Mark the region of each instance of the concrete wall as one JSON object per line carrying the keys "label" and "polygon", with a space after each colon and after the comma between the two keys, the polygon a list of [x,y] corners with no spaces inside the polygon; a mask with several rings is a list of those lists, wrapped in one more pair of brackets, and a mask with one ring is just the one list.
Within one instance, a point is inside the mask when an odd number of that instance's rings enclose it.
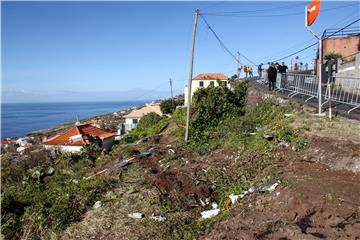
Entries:
{"label": "concrete wall", "polygon": [[[229,81],[227,80],[193,80],[192,82],[191,93],[191,97],[192,97],[194,93],[197,89],[202,88],[201,86],[200,88],[200,82],[203,82],[203,88],[205,88],[209,86],[213,83],[215,87],[219,86],[219,81],[222,82],[226,82],[228,88],[229,87],[230,89]],[[188,94],[188,90],[187,83],[184,88],[184,106],[187,106]]]}

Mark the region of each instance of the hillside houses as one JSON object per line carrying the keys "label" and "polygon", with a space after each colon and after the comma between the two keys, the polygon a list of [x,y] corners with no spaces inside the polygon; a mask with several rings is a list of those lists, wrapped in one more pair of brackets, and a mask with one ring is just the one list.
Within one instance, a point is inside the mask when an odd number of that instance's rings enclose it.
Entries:
{"label": "hillside houses", "polygon": [[68,152],[72,153],[81,151],[83,147],[92,143],[95,144],[101,148],[109,150],[114,143],[116,134],[111,132],[105,131],[90,124],[81,124],[83,125],[78,125],[74,127],[63,133],[54,136],[50,138],[43,141],[42,143],[46,149],[50,150],[53,149],[57,149],[61,152]]}
{"label": "hillside houses", "polygon": [[136,127],[142,117],[145,115],[153,112],[161,116],[163,115],[160,109],[160,108],[159,104],[149,104],[139,109],[135,109],[131,111],[131,112],[124,116],[125,121],[126,122],[121,125],[119,130],[119,134],[123,134],[131,130]]}
{"label": "hillside houses", "polygon": [[[216,87],[221,85],[221,84],[227,87],[229,87],[228,77],[225,74],[221,73],[204,73],[198,75],[192,79],[191,92],[191,98],[198,88],[205,88],[209,86],[213,86]],[[188,94],[188,85],[186,84],[184,88],[184,105],[187,106]]]}

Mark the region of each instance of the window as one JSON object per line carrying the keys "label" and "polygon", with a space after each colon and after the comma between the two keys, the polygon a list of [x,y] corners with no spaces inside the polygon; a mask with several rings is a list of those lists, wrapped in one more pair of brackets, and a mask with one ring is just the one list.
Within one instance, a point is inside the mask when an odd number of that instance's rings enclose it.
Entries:
{"label": "window", "polygon": [[214,81],[211,81],[210,84],[210,86],[214,86]]}
{"label": "window", "polygon": [[199,87],[203,87],[204,86],[204,82],[202,81],[199,82]]}
{"label": "window", "polygon": [[227,87],[227,81],[225,81],[224,84],[225,87]]}
{"label": "window", "polygon": [[135,124],[139,123],[138,122],[138,119],[132,119],[132,123]]}

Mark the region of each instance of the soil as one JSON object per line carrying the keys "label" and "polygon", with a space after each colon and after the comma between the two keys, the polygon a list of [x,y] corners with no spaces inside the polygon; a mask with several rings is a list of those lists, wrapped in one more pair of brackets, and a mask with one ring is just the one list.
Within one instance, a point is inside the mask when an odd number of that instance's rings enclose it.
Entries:
{"label": "soil", "polygon": [[[255,193],[244,198],[234,206],[228,210],[229,215],[226,220],[217,222],[199,239],[360,239],[360,130],[360,123],[340,117],[332,121],[313,116],[314,109],[301,108],[294,116],[293,127],[307,127],[306,133],[310,143],[308,147],[298,152],[289,147],[279,148],[274,163],[277,167],[278,174],[282,182],[272,193]],[[169,134],[169,130],[175,126],[169,126],[161,134],[145,140],[137,145],[138,149],[148,149],[156,143],[157,148],[153,151],[151,156],[146,158],[137,157],[128,165],[106,174],[120,174],[121,184],[105,196],[102,208],[89,210],[80,222],[72,224],[57,237],[61,239],[169,239],[169,233],[164,230],[163,226],[179,223],[179,219],[185,216],[200,218],[201,201],[218,199],[210,185],[201,177],[201,173],[210,167],[221,169],[233,163],[236,153],[225,149],[210,152],[203,156],[188,153],[185,147]],[[169,205],[174,210],[168,211],[167,220],[163,223],[155,222],[147,217],[154,213],[163,211]],[[127,214],[137,211],[145,213],[145,219],[131,220]],[[254,105],[262,96],[255,91],[249,95],[249,104]],[[288,104],[278,98],[272,99],[280,104]],[[209,161],[209,159],[221,159],[224,161]]]}

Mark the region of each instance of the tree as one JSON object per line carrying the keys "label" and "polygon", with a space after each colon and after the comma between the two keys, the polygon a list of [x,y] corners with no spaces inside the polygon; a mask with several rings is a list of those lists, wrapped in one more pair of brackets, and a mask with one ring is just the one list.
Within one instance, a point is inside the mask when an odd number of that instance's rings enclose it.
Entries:
{"label": "tree", "polygon": [[329,52],[325,54],[324,59],[328,61],[331,60],[336,60],[338,58],[342,58],[342,55],[339,53],[333,52]]}

